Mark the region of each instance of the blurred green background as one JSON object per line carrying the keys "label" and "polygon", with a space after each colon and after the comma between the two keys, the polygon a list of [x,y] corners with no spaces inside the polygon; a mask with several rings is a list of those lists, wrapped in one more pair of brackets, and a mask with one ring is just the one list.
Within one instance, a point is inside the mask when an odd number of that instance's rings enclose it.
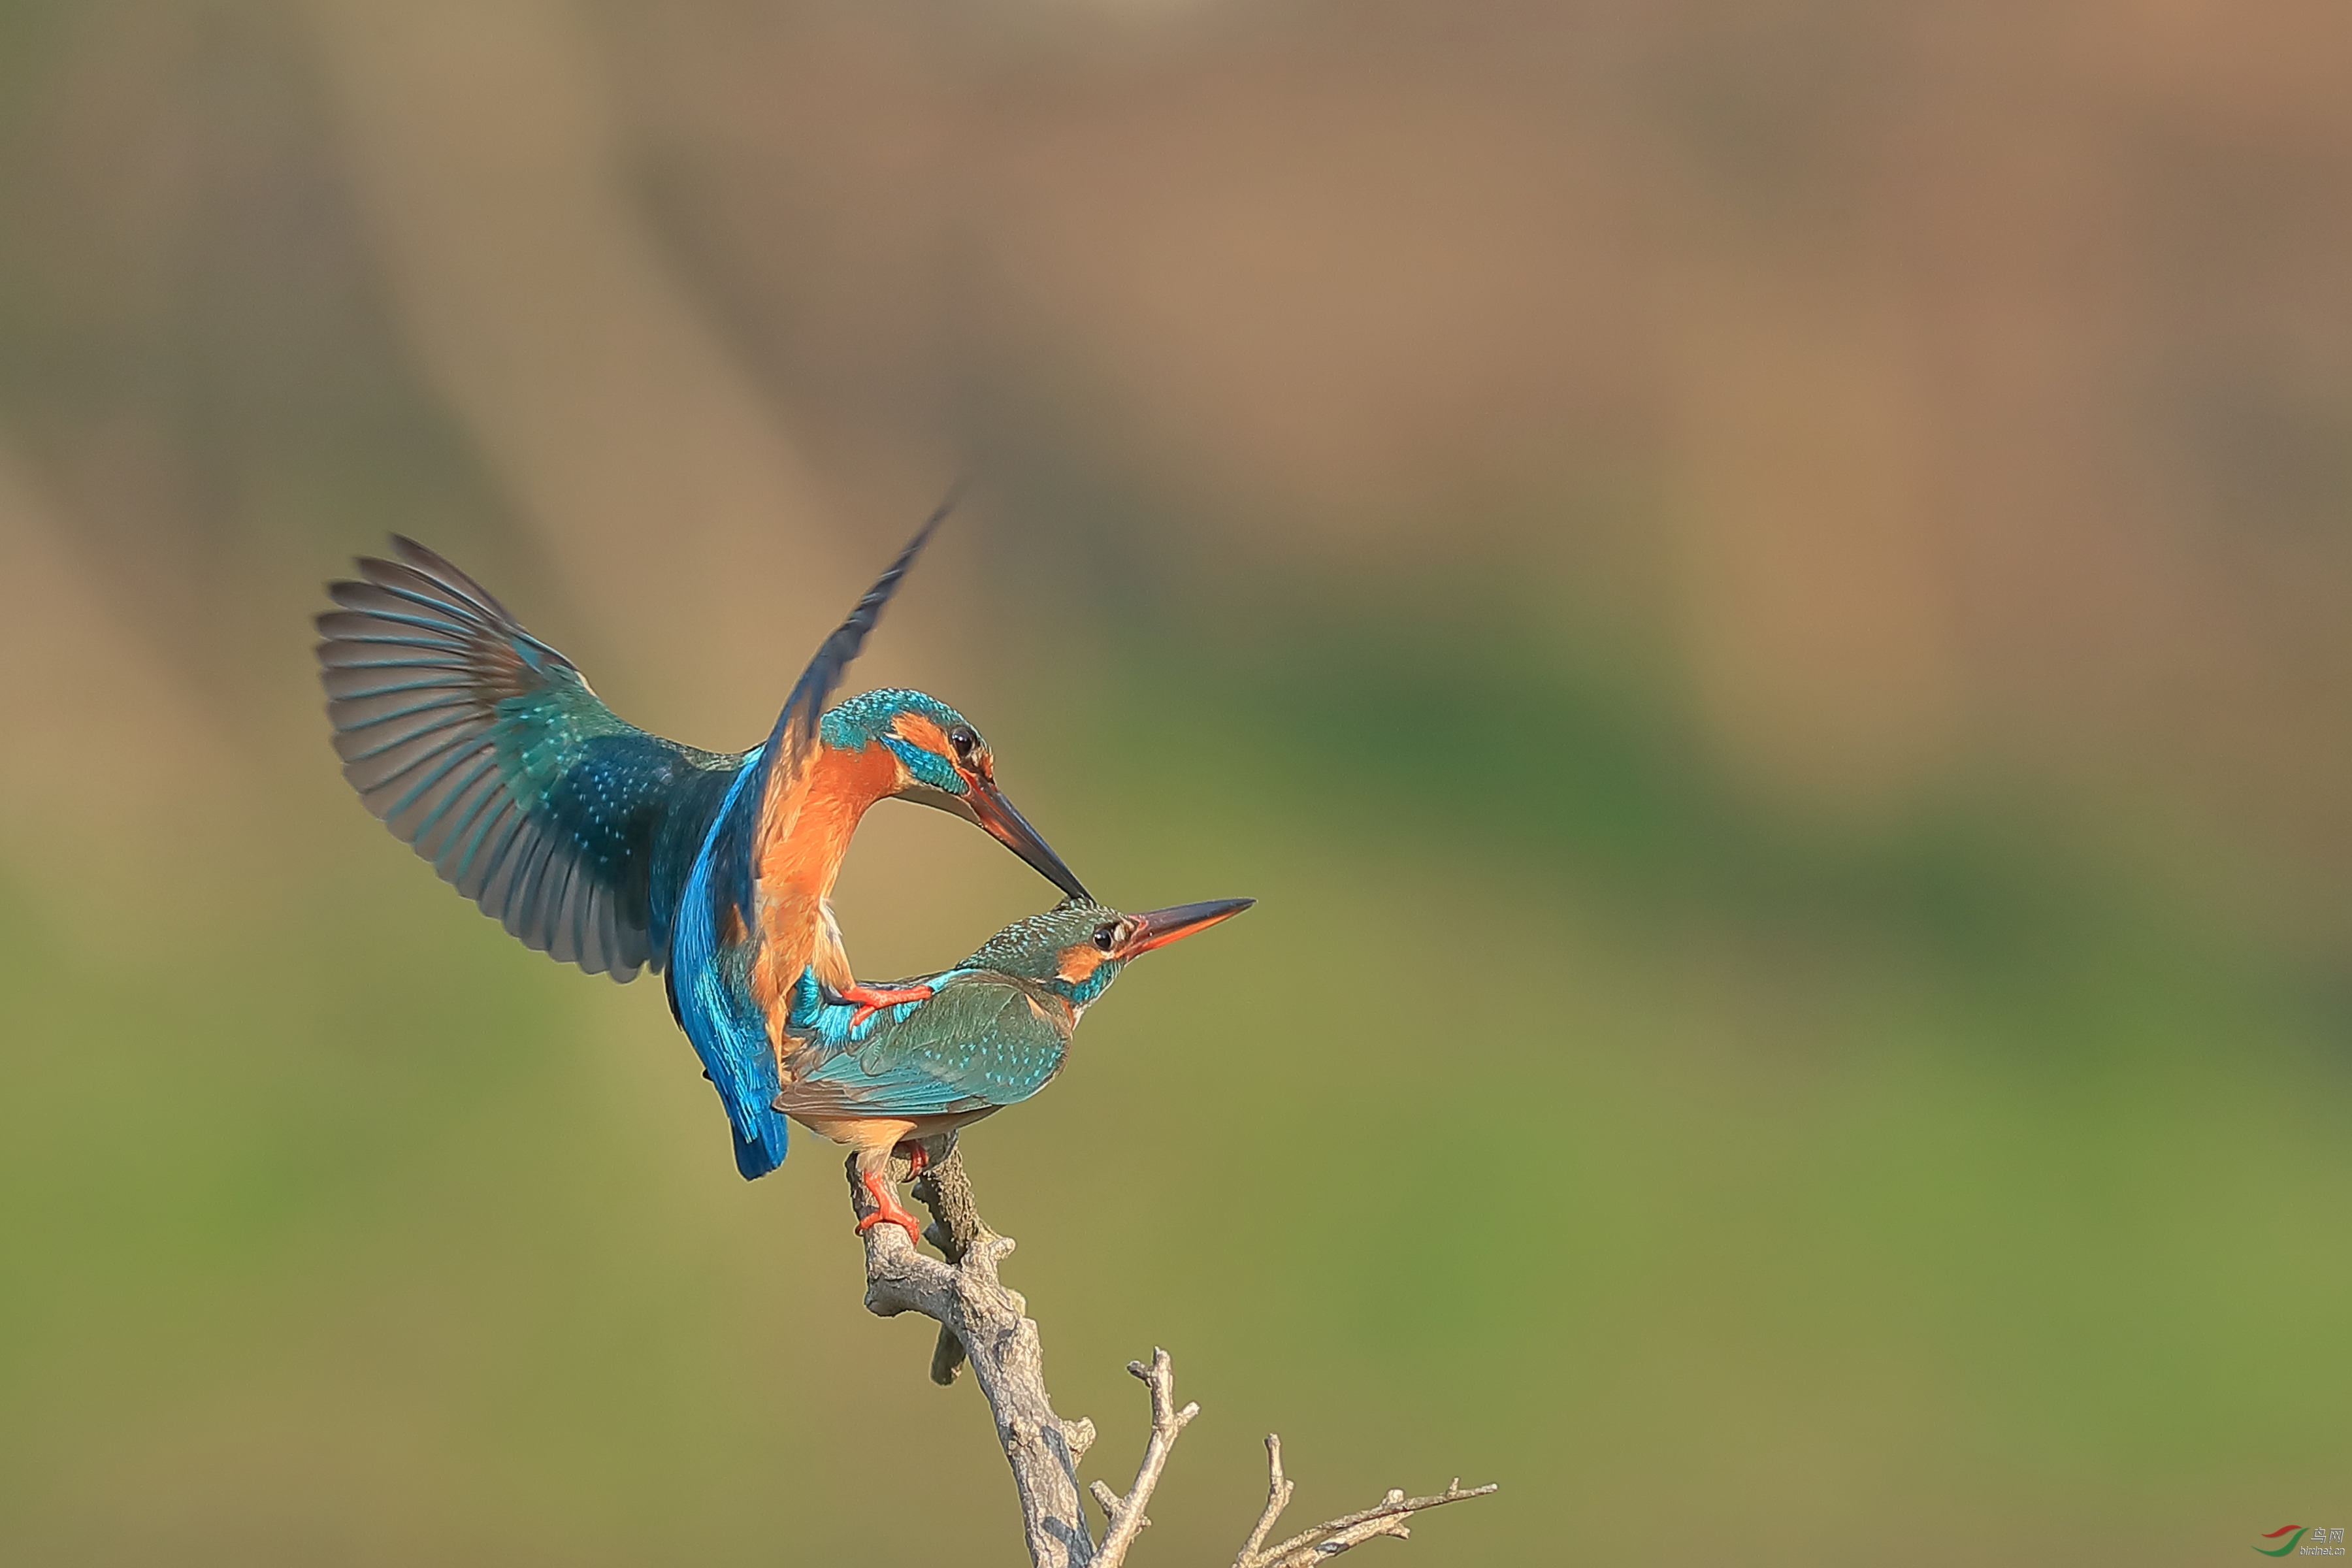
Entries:
{"label": "blurred green background", "polygon": [[[747,1186],[657,984],[593,982],[511,943],[371,821],[336,774],[308,650],[320,582],[397,528],[465,563],[639,723],[714,748],[757,737],[814,642],[961,468],[979,481],[855,673],[939,691],[992,735],[1011,792],[1102,896],[1131,907],[1249,893],[1248,918],[1139,967],[1090,1021],[1053,1091],[969,1135],[966,1157],[1045,1334],[1057,1404],[1105,1428],[1089,1473],[1124,1481],[1144,1414],[1123,1363],[1163,1343],[1204,1413],[1177,1452],[1139,1563],[1227,1562],[1263,1494],[1261,1434],[1284,1433],[1306,1521],[1458,1474],[1503,1494],[1430,1518],[1398,1563],[2238,1563],[2261,1530],[2351,1521],[2352,873],[2352,44],[2333,5],[1127,0],[753,4],[742,0],[0,0],[0,1558],[28,1563],[1018,1563],[1013,1498],[976,1393],[927,1384],[928,1325],[865,1315],[836,1152],[807,1140],[777,1178]],[[1050,890],[946,816],[885,805],[862,833],[839,903],[865,973],[936,968]]]}

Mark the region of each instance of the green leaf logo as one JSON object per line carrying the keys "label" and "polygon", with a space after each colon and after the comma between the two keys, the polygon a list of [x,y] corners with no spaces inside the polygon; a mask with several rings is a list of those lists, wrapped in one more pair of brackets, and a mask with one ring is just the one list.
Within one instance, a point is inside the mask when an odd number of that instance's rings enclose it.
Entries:
{"label": "green leaf logo", "polygon": [[2264,1534],[2263,1539],[2270,1540],[2284,1536],[2287,1537],[2284,1543],[2273,1548],[2257,1546],[2252,1549],[2264,1555],[2281,1558],[2293,1551],[2306,1532],[2308,1527],[2284,1526]]}

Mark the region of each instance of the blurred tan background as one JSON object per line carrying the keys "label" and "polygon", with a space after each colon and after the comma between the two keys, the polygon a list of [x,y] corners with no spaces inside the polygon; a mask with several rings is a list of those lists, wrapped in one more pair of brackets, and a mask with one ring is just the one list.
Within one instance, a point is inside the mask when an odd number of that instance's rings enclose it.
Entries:
{"label": "blurred tan background", "polygon": [[[1459,1474],[1503,1495],[1429,1519],[1398,1562],[2217,1563],[2285,1521],[2352,1523],[2352,38],[2336,5],[1003,1],[960,5],[685,0],[0,0],[0,1558],[31,1563],[1016,1563],[1015,1512],[976,1394],[926,1384],[927,1327],[866,1317],[835,1152],[816,1144],[749,1187],[656,982],[616,990],[522,951],[371,822],[336,774],[308,650],[320,582],[398,529],[463,562],[637,722],[714,748],[758,737],[810,649],[959,470],[977,483],[855,674],[937,690],[992,735],[1011,792],[1102,896],[1132,907],[1246,892],[1261,908],[1129,976],[1049,1094],[971,1134],[966,1155],[1045,1334],[1058,1403],[1106,1428],[1093,1474],[1132,1465],[1142,1409],[1122,1363],[1164,1343],[1201,1404],[1138,1562],[1225,1562],[1263,1495],[1261,1434],[1282,1430],[1310,1518]],[[886,805],[858,840],[841,904],[863,969],[936,968],[1051,890],[947,817]]]}

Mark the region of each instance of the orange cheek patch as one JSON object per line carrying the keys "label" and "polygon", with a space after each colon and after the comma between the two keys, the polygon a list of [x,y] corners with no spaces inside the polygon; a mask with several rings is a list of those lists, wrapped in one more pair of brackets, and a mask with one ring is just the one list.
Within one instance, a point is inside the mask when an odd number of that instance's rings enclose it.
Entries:
{"label": "orange cheek patch", "polygon": [[952,757],[952,751],[944,731],[929,717],[910,711],[901,711],[893,722],[893,733],[898,738],[920,749]]}
{"label": "orange cheek patch", "polygon": [[1072,947],[1062,952],[1057,971],[1058,975],[1065,983],[1074,985],[1081,984],[1093,974],[1108,955],[1089,943]]}

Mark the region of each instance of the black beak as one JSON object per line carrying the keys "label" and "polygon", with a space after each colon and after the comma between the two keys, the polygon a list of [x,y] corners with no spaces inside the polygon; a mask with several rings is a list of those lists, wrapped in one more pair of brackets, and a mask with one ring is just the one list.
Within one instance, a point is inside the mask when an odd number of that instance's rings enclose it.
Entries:
{"label": "black beak", "polygon": [[1252,906],[1254,900],[1244,898],[1206,901],[1129,915],[1134,930],[1118,955],[1123,959],[1162,946],[1219,922]]}
{"label": "black beak", "polygon": [[966,798],[978,823],[1068,896],[1092,902],[1091,896],[1064,862],[991,780],[971,780]]}

